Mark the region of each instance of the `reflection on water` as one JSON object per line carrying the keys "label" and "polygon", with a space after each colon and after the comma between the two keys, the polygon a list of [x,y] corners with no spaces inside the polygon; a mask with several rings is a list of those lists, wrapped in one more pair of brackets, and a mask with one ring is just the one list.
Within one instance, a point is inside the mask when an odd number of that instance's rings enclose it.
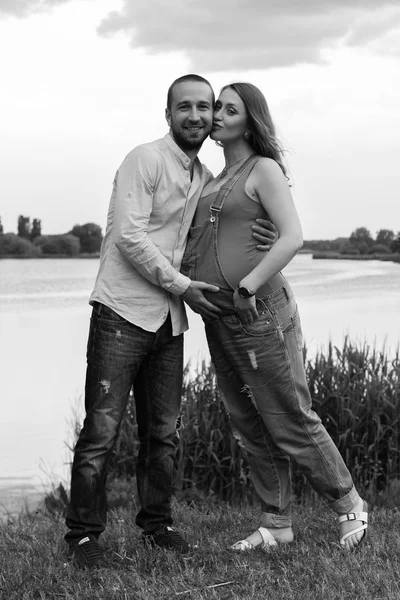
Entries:
{"label": "reflection on water", "polygon": [[[40,492],[53,474],[55,481],[68,477],[68,462],[70,455],[65,443],[69,441],[74,407],[79,406],[84,384],[86,342],[90,311],[87,300],[92,288],[99,263],[95,259],[70,260],[33,260],[0,260],[0,353],[2,416],[0,427],[0,498],[5,497],[1,490],[12,484],[11,477],[26,478],[12,488],[36,485]],[[385,341],[392,352],[399,342],[400,284],[400,265],[387,262],[369,262],[322,260],[313,261],[309,255],[298,255],[286,269],[285,273],[295,293],[299,306],[305,338],[311,356],[318,348],[326,347],[330,337],[336,345],[341,345],[346,334],[353,340],[382,346]],[[190,330],[185,337],[185,356],[195,364],[208,354],[202,323],[197,315],[189,313]]]}

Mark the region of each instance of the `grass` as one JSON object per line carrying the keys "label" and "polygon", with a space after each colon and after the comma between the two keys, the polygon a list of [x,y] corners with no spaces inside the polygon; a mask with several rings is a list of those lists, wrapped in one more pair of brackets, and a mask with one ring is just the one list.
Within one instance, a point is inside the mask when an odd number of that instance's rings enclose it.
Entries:
{"label": "grass", "polygon": [[[250,506],[254,499],[245,453],[233,440],[212,367],[203,363],[194,375],[185,378],[180,436],[177,445],[176,476],[176,498],[173,505],[175,523],[188,540],[199,547],[187,557],[144,547],[134,521],[137,510],[136,487],[134,475],[138,441],[132,397],[110,465],[108,492],[110,510],[108,527],[101,538],[110,567],[97,571],[78,571],[67,562],[63,512],[68,501],[68,494],[61,485],[45,498],[45,507],[34,515],[11,519],[0,527],[0,600],[98,600],[169,600],[173,599],[274,600],[400,600],[400,357],[397,352],[393,359],[365,345],[355,346],[346,339],[342,349],[329,345],[328,351],[306,362],[307,377],[314,406],[349,466],[360,492],[376,507],[371,514],[371,531],[368,542],[354,554],[344,554],[338,543],[338,530],[334,516],[312,492],[301,474],[294,469],[295,493],[303,501],[294,507],[295,543],[271,551],[236,554],[226,551],[229,544],[248,535],[260,525],[258,508]],[[71,432],[74,443],[79,430],[79,423],[74,419]]]}
{"label": "grass", "polygon": [[110,511],[108,528],[100,539],[110,567],[96,571],[80,571],[67,562],[64,519],[59,515],[43,512],[11,521],[0,528],[0,599],[5,600],[45,599],[92,600],[169,600],[173,599],[274,600],[342,600],[350,598],[360,600],[397,600],[400,596],[400,511],[377,508],[371,515],[372,526],[367,543],[353,554],[345,554],[339,546],[334,515],[320,503],[313,508],[297,506],[293,510],[295,543],[265,552],[258,550],[238,555],[227,550],[229,544],[247,535],[259,525],[258,509],[236,509],[224,504],[198,505],[173,502],[175,523],[192,544],[199,545],[187,558],[164,550],[146,548],[140,540],[139,531],[134,524],[135,509],[118,509]]}

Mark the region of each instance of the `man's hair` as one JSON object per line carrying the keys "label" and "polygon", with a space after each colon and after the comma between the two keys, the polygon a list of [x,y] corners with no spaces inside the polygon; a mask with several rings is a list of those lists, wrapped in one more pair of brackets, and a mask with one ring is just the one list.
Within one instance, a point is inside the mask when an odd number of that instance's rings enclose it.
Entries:
{"label": "man's hair", "polygon": [[274,124],[272,120],[267,102],[264,95],[257,87],[252,84],[244,82],[236,82],[223,87],[221,92],[226,89],[233,89],[239,96],[242,100],[246,108],[249,128],[249,137],[248,142],[257,154],[274,159],[278,164],[287,178],[287,172],[283,160],[283,150],[280,143],[277,138]]}
{"label": "man's hair", "polygon": [[199,75],[195,74],[188,74],[183,76],[182,76],[175,80],[171,85],[168,90],[167,97],[167,109],[170,110],[172,105],[173,88],[178,84],[189,81],[200,82],[204,83],[209,86],[212,93],[212,104],[214,105],[215,101],[215,97],[213,89],[211,85],[208,80]]}

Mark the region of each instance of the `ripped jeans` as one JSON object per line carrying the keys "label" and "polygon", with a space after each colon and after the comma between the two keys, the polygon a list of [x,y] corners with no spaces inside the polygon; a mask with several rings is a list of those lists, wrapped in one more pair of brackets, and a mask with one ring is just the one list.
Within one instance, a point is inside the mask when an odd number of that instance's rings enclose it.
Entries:
{"label": "ripped jeans", "polygon": [[291,527],[291,499],[292,495],[290,469],[291,460],[300,467],[315,491],[319,493],[333,510],[338,513],[350,512],[358,498],[351,476],[337,448],[311,406],[311,398],[306,380],[302,349],[303,343],[300,321],[296,303],[290,286],[286,283],[283,287],[256,301],[259,317],[251,326],[243,325],[237,315],[224,315],[219,319],[205,322],[207,339],[218,382],[224,396],[234,433],[239,437],[246,450],[251,472],[251,478],[261,502],[264,527]]}
{"label": "ripped jeans", "polygon": [[125,320],[105,305],[95,302],[92,314],[87,349],[87,368],[85,392],[85,403],[86,417],[76,445],[71,477],[71,499],[66,518],[66,524],[70,531],[64,536],[69,545],[89,534],[98,537],[105,529],[107,511],[105,489],[107,462],[115,444],[131,389],[133,384],[140,446],[136,468],[137,484],[141,507],[136,519],[136,524],[147,532],[153,532],[161,527],[172,523],[170,500],[173,488],[173,469],[176,446],[176,421],[180,411],[183,364],[183,334],[173,337],[170,316],[156,333],[146,331]]}

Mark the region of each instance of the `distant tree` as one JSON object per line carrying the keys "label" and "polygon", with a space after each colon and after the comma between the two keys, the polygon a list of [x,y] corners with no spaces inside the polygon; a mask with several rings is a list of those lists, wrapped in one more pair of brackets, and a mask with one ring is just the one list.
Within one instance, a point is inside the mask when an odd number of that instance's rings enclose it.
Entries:
{"label": "distant tree", "polygon": [[29,239],[30,235],[30,219],[29,217],[25,217],[21,214],[18,218],[18,235],[19,237]]}
{"label": "distant tree", "polygon": [[400,230],[397,234],[396,238],[393,241],[390,246],[390,250],[395,253],[400,253]]}
{"label": "distant tree", "polygon": [[81,248],[80,247],[80,242],[78,237],[71,234],[67,234],[65,235],[59,236],[59,243],[64,253],[70,256],[77,256],[80,252]]}
{"label": "distant tree", "polygon": [[331,240],[306,240],[303,244],[303,248],[305,249],[323,251],[329,251],[332,249],[331,244]]}
{"label": "distant tree", "polygon": [[80,244],[79,239],[71,234],[66,234],[64,235],[59,235],[39,236],[34,241],[34,246],[40,248],[43,255],[58,255],[77,256],[80,251]]}
{"label": "distant tree", "polygon": [[377,244],[382,244],[388,247],[389,248],[395,237],[394,231],[386,229],[382,229],[377,232],[376,241]]}
{"label": "distant tree", "polygon": [[333,240],[305,240],[303,244],[303,248],[308,250],[317,251],[340,251],[341,245],[348,243],[348,238],[337,238]]}
{"label": "distant tree", "polygon": [[49,238],[55,236],[46,236],[40,235],[34,239],[33,244],[36,247],[40,247],[43,251],[43,246],[48,243],[49,243],[50,239]]}
{"label": "distant tree", "polygon": [[334,251],[340,251],[344,244],[348,244],[348,238],[340,237],[341,238],[337,238],[331,241],[331,250]]}
{"label": "distant tree", "polygon": [[2,255],[18,255],[33,256],[37,256],[40,252],[35,249],[30,241],[27,239],[17,235],[14,233],[7,233],[2,235]]}
{"label": "distant tree", "polygon": [[0,234],[3,234],[4,232],[3,226],[1,220],[1,216],[0,219]]}
{"label": "distant tree", "polygon": [[350,244],[354,247],[358,249],[361,254],[365,254],[372,245],[373,245],[374,241],[368,229],[364,227],[360,227],[353,231],[349,239]]}
{"label": "distant tree", "polygon": [[30,233],[30,240],[33,241],[38,237],[41,236],[41,220],[34,218],[33,220],[32,227]]}
{"label": "distant tree", "polygon": [[93,223],[87,223],[83,225],[75,225],[69,233],[77,237],[80,241],[81,253],[92,253],[99,252],[103,238],[102,233],[101,227]]}
{"label": "distant tree", "polygon": [[352,245],[348,242],[344,243],[340,246],[340,250],[339,250],[341,254],[356,255],[360,254],[360,250]]}
{"label": "distant tree", "polygon": [[371,254],[390,254],[391,252],[390,248],[386,245],[384,244],[380,244],[376,243],[368,249],[368,253]]}

